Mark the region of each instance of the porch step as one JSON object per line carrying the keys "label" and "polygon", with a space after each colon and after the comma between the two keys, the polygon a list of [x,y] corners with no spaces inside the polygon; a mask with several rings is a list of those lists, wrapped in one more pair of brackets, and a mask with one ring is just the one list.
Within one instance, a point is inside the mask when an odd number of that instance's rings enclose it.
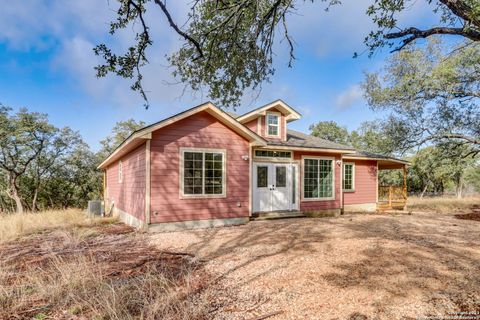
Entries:
{"label": "porch step", "polygon": [[250,218],[251,221],[269,220],[280,219],[297,218],[301,218],[306,217],[304,214],[299,211],[284,211],[280,212],[270,212],[254,213]]}

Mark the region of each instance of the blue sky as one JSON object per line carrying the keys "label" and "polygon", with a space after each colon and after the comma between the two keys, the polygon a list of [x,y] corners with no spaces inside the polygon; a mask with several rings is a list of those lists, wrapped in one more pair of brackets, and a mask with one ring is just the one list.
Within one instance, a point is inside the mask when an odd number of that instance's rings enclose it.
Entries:
{"label": "blue sky", "polygon": [[[98,141],[106,136],[116,121],[132,118],[152,123],[209,99],[201,93],[188,91],[182,95],[183,86],[167,84],[175,82],[167,65],[165,55],[173,51],[181,44],[156,6],[147,16],[154,35],[154,46],[149,52],[151,64],[144,68],[145,88],[149,91],[150,109],[144,110],[139,94],[130,91],[128,81],[114,77],[95,79],[93,67],[100,61],[94,55],[92,49],[96,44],[104,42],[117,49],[126,48],[131,42],[134,33],[129,29],[112,38],[108,33],[108,23],[115,16],[116,2],[104,0],[25,0],[14,1],[0,10],[0,103],[15,108],[26,107],[30,110],[47,113],[52,123],[59,127],[68,126],[79,131],[86,141],[96,150],[99,146]],[[275,63],[277,71],[270,84],[266,84],[256,102],[248,93],[244,98],[244,104],[237,112],[242,113],[273,100],[280,98],[304,114],[302,119],[290,124],[291,128],[307,132],[310,124],[325,120],[333,120],[351,129],[355,129],[362,121],[375,119],[381,116],[369,110],[363,98],[359,84],[363,79],[363,72],[379,70],[388,54],[387,50],[377,53],[372,59],[364,55],[356,59],[352,58],[354,52],[362,52],[365,48],[362,42],[365,36],[373,27],[369,18],[363,14],[370,1],[346,0],[342,5],[325,12],[325,3],[306,3],[299,7],[298,13],[289,18],[290,31],[296,42],[296,60],[292,69],[287,67],[287,53],[284,49],[278,52]],[[410,8],[400,19],[401,24],[407,25],[424,23],[431,12],[426,5],[419,3]],[[176,20],[183,23],[188,7],[188,1],[169,1]]]}

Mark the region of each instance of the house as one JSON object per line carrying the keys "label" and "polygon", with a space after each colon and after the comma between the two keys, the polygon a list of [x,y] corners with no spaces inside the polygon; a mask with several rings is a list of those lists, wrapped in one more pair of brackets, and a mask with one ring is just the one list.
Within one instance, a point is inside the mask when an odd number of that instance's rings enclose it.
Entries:
{"label": "house", "polygon": [[282,101],[278,100],[239,116],[227,113],[210,103],[200,105],[136,131],[129,137],[98,167],[104,171],[104,197],[107,210],[112,210],[126,223],[151,230],[166,230],[246,223],[251,217],[264,212],[316,212],[336,215],[344,211],[374,211],[380,208],[405,206],[406,192],[405,185],[401,187],[383,187],[378,185],[378,171],[385,169],[405,169],[406,161],[358,151],[346,146],[288,129],[288,124],[301,118],[301,114]]}

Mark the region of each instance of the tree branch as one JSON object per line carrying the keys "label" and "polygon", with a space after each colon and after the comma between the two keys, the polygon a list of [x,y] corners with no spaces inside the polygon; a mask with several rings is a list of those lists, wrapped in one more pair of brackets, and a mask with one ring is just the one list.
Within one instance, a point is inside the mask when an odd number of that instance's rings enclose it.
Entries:
{"label": "tree branch", "polygon": [[198,56],[193,59],[196,60],[202,58],[204,55],[203,51],[199,42],[181,30],[173,20],[165,4],[160,0],[154,0],[155,3],[160,6],[161,9],[167,18],[168,21],[171,27],[181,36],[186,40],[190,42],[196,49],[198,53]]}
{"label": "tree branch", "polygon": [[470,39],[474,41],[480,41],[480,32],[472,29],[457,28],[449,27],[437,27],[429,29],[423,30],[413,27],[412,27],[400,31],[400,32],[389,33],[384,36],[387,39],[395,39],[402,38],[408,36],[408,38],[402,40],[402,45],[391,51],[394,52],[402,50],[405,46],[419,38],[426,38],[433,35],[437,34],[448,35],[458,35],[463,36]]}

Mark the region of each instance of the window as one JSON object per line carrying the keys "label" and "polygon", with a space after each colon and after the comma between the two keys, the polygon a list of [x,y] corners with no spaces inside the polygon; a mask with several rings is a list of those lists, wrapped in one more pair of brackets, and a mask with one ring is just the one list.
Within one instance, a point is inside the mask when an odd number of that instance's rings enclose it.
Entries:
{"label": "window", "polygon": [[304,199],[334,199],[333,190],[333,176],[334,172],[333,167],[333,159],[313,158],[304,158]]}
{"label": "window", "polygon": [[225,180],[224,176],[225,160],[225,151],[209,150],[200,150],[191,149],[187,150],[183,150],[183,165],[181,169],[183,186],[183,196],[220,196],[225,195]]}
{"label": "window", "polygon": [[346,191],[354,191],[354,163],[344,163],[343,168],[343,190]]}
{"label": "window", "polygon": [[255,150],[255,157],[260,157],[279,158],[290,158],[292,157],[292,153],[289,151],[282,151],[262,150]]}
{"label": "window", "polygon": [[279,129],[279,118],[280,118],[279,114],[273,113],[267,113],[266,118],[266,122],[267,136],[280,136]]}
{"label": "window", "polygon": [[275,186],[278,188],[279,187],[286,187],[286,167],[284,166],[276,166],[276,182]]}
{"label": "window", "polygon": [[121,183],[123,182],[123,166],[122,161],[119,161],[118,168],[118,182]]}
{"label": "window", "polygon": [[257,169],[257,188],[262,188],[267,187],[268,183],[268,167],[266,166],[258,166]]}

